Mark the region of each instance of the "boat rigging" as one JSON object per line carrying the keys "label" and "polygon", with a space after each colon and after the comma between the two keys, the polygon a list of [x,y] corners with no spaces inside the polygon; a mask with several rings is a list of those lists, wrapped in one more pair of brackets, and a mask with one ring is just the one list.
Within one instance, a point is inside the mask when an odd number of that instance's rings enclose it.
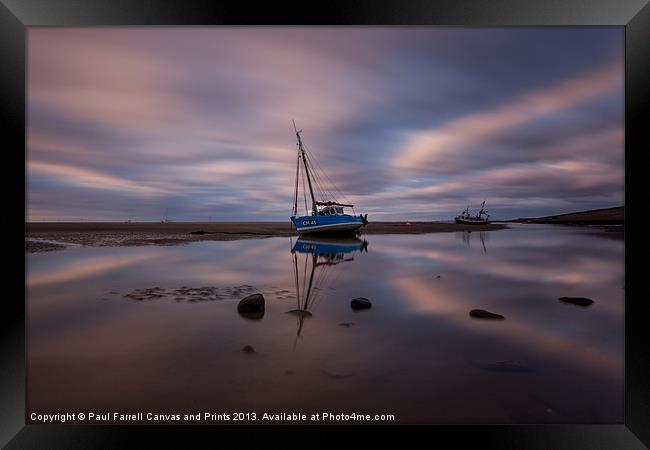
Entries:
{"label": "boat rigging", "polygon": [[[339,202],[325,186],[333,184],[317,162],[305,147],[301,136],[302,130],[297,129],[294,120],[293,124],[297,140],[298,152],[294,190],[294,199],[291,220],[299,234],[324,233],[354,233],[367,224],[367,215],[356,215],[353,204]],[[303,193],[305,209],[305,215],[298,216],[298,202],[300,185],[302,180]],[[343,208],[352,208],[354,215],[347,214]],[[311,209],[307,204],[307,187],[311,204]],[[334,188],[340,196],[344,195],[334,186]]]}
{"label": "boat rigging", "polygon": [[455,217],[455,223],[460,224],[489,224],[489,218],[490,216],[485,208],[485,200],[481,203],[481,208],[478,214],[474,216],[471,215],[469,211],[469,206],[460,214]]}

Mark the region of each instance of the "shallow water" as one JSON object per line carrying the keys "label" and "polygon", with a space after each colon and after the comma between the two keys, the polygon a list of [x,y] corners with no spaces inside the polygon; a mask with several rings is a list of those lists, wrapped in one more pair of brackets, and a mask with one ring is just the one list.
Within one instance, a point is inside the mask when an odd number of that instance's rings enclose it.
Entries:
{"label": "shallow water", "polygon": [[[367,251],[354,244],[330,254],[313,254],[323,249],[317,245],[300,246],[292,253],[293,238],[254,239],[223,242],[205,241],[176,246],[70,248],[65,251],[28,255],[28,355],[27,394],[28,412],[94,412],[217,413],[311,412],[393,414],[397,423],[610,423],[623,421],[623,354],[624,242],[570,227],[514,224],[510,229],[488,232],[366,236]],[[264,293],[267,308],[261,320],[251,320],[237,314],[237,301],[253,292]],[[500,321],[471,318],[468,311],[480,308],[506,316]],[[588,297],[595,302],[586,308],[557,301],[564,296]],[[352,311],[349,300],[366,296],[373,304],[369,310]],[[308,309],[312,317],[289,314],[296,309]],[[296,275],[303,303],[296,299]],[[306,308],[303,301],[308,290],[310,295]],[[308,289],[313,266],[312,288]]]}

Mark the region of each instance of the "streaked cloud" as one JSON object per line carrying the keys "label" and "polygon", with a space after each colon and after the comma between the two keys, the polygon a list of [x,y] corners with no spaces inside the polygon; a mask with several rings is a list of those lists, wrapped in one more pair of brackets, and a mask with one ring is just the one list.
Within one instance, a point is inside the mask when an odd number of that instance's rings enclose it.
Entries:
{"label": "streaked cloud", "polygon": [[402,151],[398,152],[394,160],[394,165],[399,168],[415,168],[438,171],[458,170],[458,167],[445,167],[445,162],[460,151],[471,151],[465,157],[470,158],[472,151],[477,152],[486,140],[496,135],[511,131],[521,124],[533,121],[543,116],[565,110],[588,100],[614,92],[621,92],[622,86],[621,64],[618,62],[592,73],[587,73],[544,89],[525,94],[515,100],[495,108],[466,115],[445,124],[409,137]]}
{"label": "streaked cloud", "polygon": [[469,202],[477,203],[486,197],[496,217],[535,215],[617,205],[623,203],[623,28],[519,28],[515,29],[231,27],[227,28],[106,27],[102,28],[33,28],[28,31],[28,220],[158,220],[168,207],[171,220],[286,220],[291,207],[296,151],[291,118],[304,130],[305,142],[333,182],[372,219],[449,219]]}
{"label": "streaked cloud", "polygon": [[55,177],[63,183],[67,183],[91,189],[105,189],[131,192],[137,194],[160,194],[165,192],[164,190],[143,184],[136,183],[126,179],[95,171],[73,166],[38,162],[28,162],[28,169],[32,174],[39,175],[43,175]]}

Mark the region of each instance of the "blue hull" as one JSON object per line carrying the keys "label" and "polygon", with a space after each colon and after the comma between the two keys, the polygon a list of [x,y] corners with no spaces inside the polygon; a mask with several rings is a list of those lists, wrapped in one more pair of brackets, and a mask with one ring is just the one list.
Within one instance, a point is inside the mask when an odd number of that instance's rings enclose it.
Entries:
{"label": "blue hull", "polygon": [[325,240],[325,237],[320,240],[300,238],[296,241],[292,251],[300,253],[306,253],[320,255],[328,255],[342,253],[348,253],[358,251],[362,251],[366,249],[368,245],[366,241],[362,241],[355,238],[347,241],[345,240]]}
{"label": "blue hull", "polygon": [[298,233],[302,234],[323,233],[350,233],[355,231],[364,226],[364,221],[360,216],[340,215],[333,215],[331,216],[308,216],[292,217],[291,219]]}

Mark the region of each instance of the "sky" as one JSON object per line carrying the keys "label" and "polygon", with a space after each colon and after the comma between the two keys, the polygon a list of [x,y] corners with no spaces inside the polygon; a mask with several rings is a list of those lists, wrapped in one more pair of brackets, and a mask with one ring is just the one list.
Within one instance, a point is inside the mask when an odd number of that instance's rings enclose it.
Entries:
{"label": "sky", "polygon": [[292,119],[303,132],[304,143],[346,201],[355,204],[355,213],[367,213],[369,220],[450,220],[468,205],[476,212],[484,199],[492,219],[536,216],[624,205],[624,29],[620,27],[524,27],[502,28],[428,27],[132,27],[70,28],[28,28],[27,107],[27,221],[160,221],[166,216],[172,221],[288,220],[293,203],[297,150]]}

